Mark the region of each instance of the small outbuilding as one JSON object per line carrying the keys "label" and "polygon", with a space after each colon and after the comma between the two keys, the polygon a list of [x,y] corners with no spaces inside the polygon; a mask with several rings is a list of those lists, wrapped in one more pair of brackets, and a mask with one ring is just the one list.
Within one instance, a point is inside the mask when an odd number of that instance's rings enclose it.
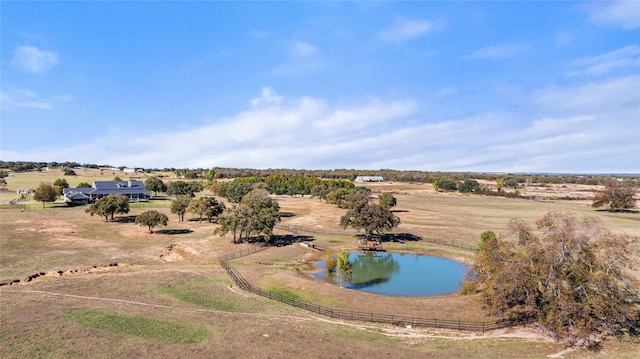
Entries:
{"label": "small outbuilding", "polygon": [[382,176],[357,176],[354,181],[355,182],[384,182],[384,180]]}

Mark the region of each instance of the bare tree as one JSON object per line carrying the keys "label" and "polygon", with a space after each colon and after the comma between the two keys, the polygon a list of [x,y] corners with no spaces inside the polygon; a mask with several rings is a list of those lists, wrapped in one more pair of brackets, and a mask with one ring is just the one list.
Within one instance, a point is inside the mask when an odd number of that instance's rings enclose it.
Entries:
{"label": "bare tree", "polygon": [[635,197],[636,190],[635,186],[628,184],[624,184],[614,179],[605,181],[605,189],[596,193],[591,207],[601,207],[607,204],[609,211],[620,211],[636,207],[634,195]]}
{"label": "bare tree", "polygon": [[533,319],[555,336],[571,345],[597,347],[604,337],[621,333],[630,328],[635,329],[634,306],[640,299],[637,280],[629,269],[638,264],[637,241],[626,235],[612,233],[605,229],[596,218],[589,217],[579,220],[570,214],[550,212],[537,222],[538,232],[531,229],[524,221],[515,219],[510,222],[506,239],[500,239],[492,232],[483,232],[482,241],[471,269],[463,287],[465,293],[480,292],[486,305],[493,313],[515,319]]}

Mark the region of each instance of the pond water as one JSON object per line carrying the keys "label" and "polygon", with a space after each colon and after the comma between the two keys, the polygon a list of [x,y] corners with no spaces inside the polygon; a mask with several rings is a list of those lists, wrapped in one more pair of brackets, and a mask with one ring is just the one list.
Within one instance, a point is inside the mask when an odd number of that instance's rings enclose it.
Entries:
{"label": "pond water", "polygon": [[462,263],[451,259],[420,254],[379,252],[372,253],[351,252],[348,257],[352,265],[352,274],[350,279],[344,280],[336,272],[326,273],[324,260],[316,265],[321,271],[313,273],[314,277],[335,284],[341,284],[345,287],[378,294],[405,296],[428,296],[448,294],[457,292],[465,274],[469,267]]}

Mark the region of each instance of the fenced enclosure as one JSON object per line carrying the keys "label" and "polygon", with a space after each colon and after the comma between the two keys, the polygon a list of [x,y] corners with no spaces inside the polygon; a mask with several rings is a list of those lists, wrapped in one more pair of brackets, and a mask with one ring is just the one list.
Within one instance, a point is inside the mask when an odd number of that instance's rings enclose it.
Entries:
{"label": "fenced enclosure", "polygon": [[[319,234],[342,235],[350,235],[355,236],[362,233],[356,231],[350,230],[335,230],[303,227],[301,226],[289,225],[277,224],[275,228],[288,231],[296,234],[299,232],[315,233]],[[428,238],[420,237],[420,240],[425,242],[443,245],[453,247],[469,250],[475,251],[477,247],[448,240],[444,240],[436,238]],[[397,234],[395,235],[401,236],[401,234]]]}
{"label": "fenced enclosure", "polygon": [[40,211],[48,210],[70,208],[74,207],[69,207],[64,204],[55,202],[57,203],[47,203],[46,206],[43,206],[42,203],[29,203],[1,204],[0,209],[5,210],[15,210],[23,212]]}
{"label": "fenced enclosure", "polygon": [[337,309],[320,305],[297,299],[282,293],[265,290],[248,282],[237,269],[230,265],[228,261],[267,249],[268,247],[255,246],[218,257],[221,265],[236,284],[242,289],[269,299],[332,318],[347,320],[381,323],[414,328],[416,327],[448,329],[464,331],[482,332],[509,327],[520,324],[526,324],[526,321],[512,321],[508,320],[486,321],[481,322],[431,318],[412,317],[377,313]]}
{"label": "fenced enclosure", "polygon": [[[0,209],[5,210],[18,210],[24,212],[38,211],[56,209],[87,207],[90,205],[74,205],[70,206],[61,202],[49,202],[43,207],[42,203],[11,203],[0,204]],[[171,201],[166,200],[154,200],[147,202],[129,202],[129,206],[131,209],[140,208],[171,208]]]}

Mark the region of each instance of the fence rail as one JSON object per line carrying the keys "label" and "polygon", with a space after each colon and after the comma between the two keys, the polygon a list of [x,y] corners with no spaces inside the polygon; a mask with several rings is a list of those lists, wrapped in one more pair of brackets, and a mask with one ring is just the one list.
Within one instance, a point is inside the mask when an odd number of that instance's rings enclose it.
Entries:
{"label": "fence rail", "polygon": [[4,204],[0,204],[0,209],[5,210],[18,210],[22,212],[40,211],[51,210],[61,208],[67,208],[67,206],[61,203],[55,202],[57,203],[47,203],[46,206],[43,206],[42,203],[33,203],[25,204],[27,203]]}
{"label": "fence rail", "polygon": [[242,257],[269,248],[256,246],[219,257],[219,261],[221,265],[236,284],[242,289],[269,299],[332,318],[347,320],[383,323],[387,323],[392,325],[418,327],[448,329],[466,331],[483,332],[527,323],[507,320],[487,321],[469,321],[414,317],[406,316],[354,311],[331,308],[297,299],[282,293],[266,290],[251,284],[242,276],[240,272],[228,263],[228,260]]}
{"label": "fence rail", "polygon": [[[294,233],[296,233],[299,231],[313,233],[326,234],[349,235],[356,235],[360,232],[345,230],[334,230],[304,227],[300,226],[290,225],[276,224],[276,228]],[[420,238],[425,242],[444,245],[463,249],[476,251],[477,247],[452,241],[433,238]]]}
{"label": "fence rail", "polygon": [[312,233],[324,234],[347,235],[356,235],[359,233],[355,231],[345,230],[335,230],[323,229],[303,227],[299,226],[291,225],[276,224],[275,228],[281,229],[295,233],[295,232],[300,231]]}
{"label": "fence rail", "polygon": [[[81,206],[69,206],[62,202],[49,202],[43,207],[42,203],[12,203],[0,204],[0,209],[7,210],[18,210],[23,212],[40,211],[64,208],[69,209],[83,207]],[[171,207],[171,201],[155,201],[151,202],[129,202],[129,207],[133,209],[136,208],[167,208]]]}

